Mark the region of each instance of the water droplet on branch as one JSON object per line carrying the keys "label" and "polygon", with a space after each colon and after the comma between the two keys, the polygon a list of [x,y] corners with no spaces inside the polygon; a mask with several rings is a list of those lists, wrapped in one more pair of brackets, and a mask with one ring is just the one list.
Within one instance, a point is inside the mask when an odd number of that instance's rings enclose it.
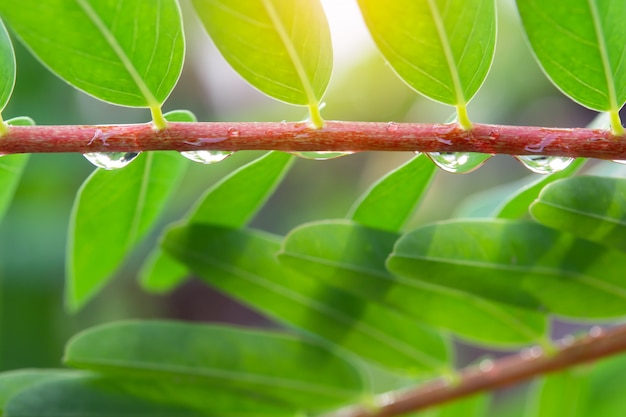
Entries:
{"label": "water droplet on branch", "polygon": [[492,154],[488,154],[469,152],[432,152],[426,154],[436,165],[447,172],[456,173],[469,173],[481,167],[487,160],[493,156]]}
{"label": "water droplet on branch", "polygon": [[190,151],[180,152],[181,155],[190,160],[196,162],[204,164],[211,164],[223,161],[225,159],[235,152],[229,151],[205,150],[200,151]]}
{"label": "water droplet on branch", "polygon": [[515,156],[516,159],[532,172],[540,174],[549,174],[561,171],[571,164],[575,158],[567,157],[536,155],[524,155],[522,156]]}
{"label": "water droplet on branch", "polygon": [[315,160],[326,160],[333,159],[352,154],[354,152],[344,152],[322,151],[318,151],[316,152],[292,152],[292,154],[304,159]]}
{"label": "water droplet on branch", "polygon": [[140,153],[126,152],[98,152],[94,153],[86,153],[82,155],[95,166],[107,170],[113,170],[123,168],[132,162]]}

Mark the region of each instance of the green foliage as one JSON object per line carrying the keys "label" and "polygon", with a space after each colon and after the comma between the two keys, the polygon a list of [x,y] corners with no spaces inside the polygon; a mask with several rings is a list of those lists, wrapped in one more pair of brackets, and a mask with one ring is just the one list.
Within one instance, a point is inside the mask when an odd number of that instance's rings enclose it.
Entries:
{"label": "green foliage", "polygon": [[381,179],[363,194],[350,210],[348,217],[365,226],[395,232],[400,231],[410,219],[416,207],[419,203],[430,185],[435,173],[435,166],[423,155],[419,155]]}
{"label": "green foliage", "polygon": [[616,114],[626,101],[626,61],[624,57],[624,41],[626,37],[626,28],[622,23],[626,17],[626,3],[619,0],[578,0],[565,3],[558,0],[517,0],[517,5],[529,40],[537,59],[548,76],[565,94],[585,106],[598,111],[610,111],[613,115],[612,126],[615,134],[623,134],[623,129]]}
{"label": "green foliage", "polygon": [[491,0],[408,0],[385,3],[374,0],[358,0],[366,22],[381,52],[401,78],[417,91],[435,100],[457,107],[459,123],[466,128],[470,128],[471,124],[467,118],[466,106],[481,86],[490,68],[495,47],[496,23],[495,2]]}
{"label": "green foliage", "polygon": [[225,58],[238,73],[255,87],[272,97],[292,104],[309,106],[312,123],[320,128],[322,123],[319,113],[319,104],[328,84],[332,68],[332,51],[329,28],[319,0],[264,0],[253,2],[242,0],[231,1],[211,0],[193,0],[193,4],[207,31]]}
{"label": "green foliage", "polygon": [[15,57],[11,41],[2,21],[0,19],[0,114],[5,107],[12,93],[15,81],[15,75],[16,71],[15,64]]}
{"label": "green foliage", "polygon": [[[295,172],[286,177],[297,157],[288,153],[272,151],[229,172],[195,167],[175,152],[142,153],[126,169],[94,171],[78,191],[70,218],[66,265],[66,307],[74,313],[86,306],[115,311],[122,302],[100,307],[94,297],[126,267],[134,275],[137,250],[163,229],[139,273],[143,289],[163,294],[171,293],[192,275],[212,289],[243,304],[278,326],[280,330],[251,330],[230,325],[192,324],[161,320],[123,321],[87,329],[66,344],[65,364],[80,370],[25,370],[0,373],[0,414],[8,416],[156,416],[295,416],[328,412],[349,404],[373,408],[375,394],[415,386],[428,377],[458,378],[457,366],[464,361],[457,339],[481,348],[511,350],[534,344],[553,351],[550,327],[560,319],[579,322],[621,320],[626,316],[625,248],[626,180],[576,175],[588,166],[582,158],[560,171],[505,192],[505,201],[486,204],[493,217],[435,221],[422,204],[429,196],[449,205],[458,190],[443,188],[430,157],[460,173],[474,168],[492,155],[445,153],[417,156],[376,180],[354,201],[358,191],[336,194],[327,188],[319,192]],[[154,126],[167,135],[167,122],[196,122],[195,116],[186,110],[160,114],[181,73],[185,49],[181,12],[177,0],[29,0],[0,3],[0,15],[10,31],[0,25],[0,112],[6,109],[16,79],[11,32],[49,69],[77,89],[113,104],[151,109]],[[401,80],[423,95],[457,108],[457,122],[472,135],[467,106],[484,82],[493,62],[496,34],[495,0],[442,0],[396,1],[358,0],[360,10],[377,47]],[[225,59],[251,85],[274,99],[309,108],[312,126],[323,130],[320,108],[333,68],[333,53],[326,16],[319,0],[193,0],[193,10]],[[620,0],[516,1],[535,58],[553,83],[572,99],[595,110],[608,112],[613,133],[623,132],[618,113],[626,101],[626,6]],[[566,415],[611,417],[623,414],[624,403],[616,389],[625,369],[623,357],[546,377],[530,394],[530,416]],[[40,193],[52,171],[37,171],[42,188],[17,190],[28,155],[12,155],[0,157],[0,219],[6,214],[15,193]],[[418,414],[425,417],[487,416],[488,392]],[[263,210],[272,196],[278,203],[304,196],[314,195],[315,203],[305,215]],[[14,127],[34,124],[29,118],[16,118],[0,124],[0,136]],[[158,222],[165,211],[181,220],[165,228]],[[283,221],[278,228],[258,220],[264,216]],[[321,182],[326,172],[324,167],[310,171]],[[56,194],[51,192],[46,208],[53,211]],[[28,252],[28,263],[38,264],[37,253]],[[332,175],[331,187],[343,181],[343,175]],[[33,225],[37,239],[48,231]],[[97,132],[93,140],[107,140]],[[607,127],[601,116],[599,130]]]}
{"label": "green foliage", "polygon": [[[139,107],[147,107],[160,114],[160,107],[172,90],[181,72],[184,54],[184,43],[179,6],[175,0],[161,0],[156,3],[144,0],[90,1],[55,0],[50,2],[29,1],[21,2],[20,7],[7,3],[0,4],[0,14],[28,47],[44,64],[70,84],[102,100],[121,105]],[[155,119],[155,123],[161,127],[162,119]]]}

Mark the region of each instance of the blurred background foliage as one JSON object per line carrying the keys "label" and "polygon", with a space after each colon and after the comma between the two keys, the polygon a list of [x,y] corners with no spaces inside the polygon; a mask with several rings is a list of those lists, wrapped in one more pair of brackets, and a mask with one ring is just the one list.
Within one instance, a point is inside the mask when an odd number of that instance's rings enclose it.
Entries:
{"label": "blurred background foliage", "polygon": [[[155,233],[125,264],[116,280],[82,311],[72,316],[63,311],[63,284],[66,231],[74,194],[93,167],[78,154],[33,155],[11,208],[0,227],[0,370],[30,367],[58,367],[65,341],[82,328],[116,319],[162,317],[188,320],[225,322],[252,325],[268,324],[263,318],[192,280],[167,296],[148,295],[139,288],[136,276],[144,255],[159,235]],[[377,53],[366,32],[354,0],[324,0],[335,44],[335,68],[322,115],[329,120],[420,122],[444,122],[453,110],[419,96],[402,83]],[[486,82],[468,108],[473,122],[485,123],[574,127],[586,125],[595,115],[564,97],[543,75],[530,54],[511,0],[499,0],[498,41],[495,62]],[[328,161],[299,160],[270,201],[254,220],[251,226],[282,234],[304,221],[344,217],[353,201],[376,179],[412,156],[404,153],[365,153]],[[190,11],[189,1],[182,0],[187,36],[187,57],[182,77],[163,110],[191,109],[203,121],[266,121],[297,120],[306,118],[306,109],[292,107],[265,97],[242,81],[221,58]],[[30,115],[38,124],[95,124],[147,122],[148,111],[111,106],[84,95],[53,76],[17,43],[18,79],[13,97],[4,113],[5,118]],[[416,214],[412,226],[449,217],[485,215],[512,188],[509,184],[532,175],[511,157],[497,156],[476,172],[460,176],[440,171],[425,201]],[[261,153],[241,152],[216,165],[193,164],[161,225],[178,218],[210,184]],[[460,353],[459,363],[466,363],[485,353],[468,348]],[[514,416],[522,409],[514,402],[506,401]],[[621,167],[612,163],[613,171]]]}

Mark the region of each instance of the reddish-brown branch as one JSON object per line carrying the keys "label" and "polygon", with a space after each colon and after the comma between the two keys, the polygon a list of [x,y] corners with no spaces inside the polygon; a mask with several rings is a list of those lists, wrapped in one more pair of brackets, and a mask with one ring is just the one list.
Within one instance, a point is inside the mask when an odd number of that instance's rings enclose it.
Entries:
{"label": "reddish-brown branch", "polygon": [[498,360],[482,366],[472,367],[462,371],[459,382],[451,384],[441,379],[435,380],[410,390],[386,394],[380,397],[380,406],[375,409],[364,407],[355,407],[344,409],[332,414],[336,417],[391,417],[417,411],[480,392],[499,388],[545,374],[626,351],[626,326],[621,326],[602,332],[599,328],[593,328],[589,335],[559,349],[556,353],[543,354],[539,349],[534,355],[532,350]]}
{"label": "reddish-brown branch", "polygon": [[536,154],[609,159],[626,159],[626,137],[616,137],[606,130],[586,129],[566,129],[535,127],[491,125],[476,124],[472,131],[465,131],[456,125],[450,124],[375,123],[371,122],[332,122],[328,121],[323,129],[317,130],[310,127],[305,123],[172,123],[164,131],[155,131],[150,124],[131,125],[79,126],[51,126],[11,127],[9,133],[0,139],[0,154],[21,153],[86,152],[112,152],[116,151],[133,152],[156,150],[190,151],[195,150],[272,150],[295,151],[371,151],[476,152],[497,154],[528,155]]}

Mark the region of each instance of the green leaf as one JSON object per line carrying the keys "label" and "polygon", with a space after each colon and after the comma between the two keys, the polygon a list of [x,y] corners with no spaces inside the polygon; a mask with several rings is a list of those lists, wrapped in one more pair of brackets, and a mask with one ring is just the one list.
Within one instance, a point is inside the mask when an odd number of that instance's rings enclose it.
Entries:
{"label": "green leaf", "polygon": [[[260,158],[241,167],[220,181],[208,190],[185,218],[191,222],[220,225],[227,227],[238,228],[243,226],[249,222],[276,189],[290,168],[294,160],[293,156],[285,153],[277,152],[269,152]],[[167,292],[179,284],[184,279],[188,272],[186,267],[163,252],[160,248],[156,248],[150,255],[140,273],[143,288],[155,292]]]}
{"label": "green leaf", "polygon": [[446,348],[439,338],[421,328],[411,320],[368,301],[327,285],[283,266],[277,260],[275,255],[280,248],[280,238],[257,231],[237,230],[193,224],[186,227],[170,229],[163,243],[164,249],[185,263],[205,281],[220,291],[231,296],[277,321],[296,327],[326,339],[384,367],[411,375],[445,368]]}
{"label": "green leaf", "polygon": [[400,235],[368,228],[345,221],[325,221],[303,225],[295,229],[286,237],[278,257],[282,263],[300,271],[304,271],[317,280],[397,311],[410,320],[448,329],[467,339],[477,342],[505,345],[526,343],[540,339],[545,329],[545,319],[542,315],[501,304],[445,287],[432,285],[391,275],[385,268],[385,261]]}
{"label": "green leaf", "polygon": [[379,49],[396,72],[406,83],[420,93],[434,100],[447,104],[457,106],[459,123],[466,128],[471,127],[466,111],[466,106],[482,84],[490,68],[495,48],[496,30],[495,2],[491,0],[398,0],[391,2],[382,2],[378,0],[359,0],[358,2],[367,25]]}
{"label": "green leaf", "polygon": [[[2,220],[7,211],[12,200],[26,165],[30,156],[29,154],[15,154],[0,157],[0,221]],[[34,121],[26,116],[7,120],[7,125],[11,126],[29,126],[34,125]]]}
{"label": "green leaf", "polygon": [[545,188],[531,207],[531,213],[535,219],[547,226],[571,233],[581,238],[597,242],[626,252],[626,179],[617,178],[583,176],[556,182]]}
{"label": "green leaf", "polygon": [[165,415],[178,416],[197,416],[218,415],[227,417],[258,416],[292,416],[296,414],[293,408],[255,393],[232,390],[211,386],[182,378],[140,379],[104,377],[80,372],[73,372],[74,378],[39,383],[26,389],[14,397],[7,408],[7,416],[64,416],[68,417],[81,416],[161,416]]}
{"label": "green leaf", "polygon": [[410,218],[414,210],[425,194],[433,178],[436,171],[435,165],[424,155],[419,155],[382,178],[363,194],[351,209],[348,217],[365,226],[395,232],[401,230]]}
{"label": "green leaf", "polygon": [[624,132],[619,121],[618,111],[626,101],[626,27],[623,23],[626,19],[626,3],[621,0],[568,0],[566,8],[561,0],[517,0],[517,4],[529,42],[539,63],[552,82],[568,96],[581,104],[595,110],[612,112],[612,128],[617,135]]}
{"label": "green leaf", "polygon": [[586,161],[584,158],[578,158],[572,162],[569,166],[562,170],[552,174],[540,176],[540,178],[518,190],[506,200],[498,207],[492,216],[505,219],[519,219],[528,215],[530,206],[540,193],[543,188],[552,183],[560,179],[571,177],[575,174],[582,168]]}
{"label": "green leaf", "polygon": [[319,344],[289,335],[273,332],[171,322],[123,322],[102,326],[83,332],[70,341],[66,349],[65,362],[71,365],[110,374],[169,381],[174,378],[220,388],[248,391],[300,407],[311,409],[320,409],[341,404],[355,399],[363,393],[361,375],[347,359],[335,352]]}
{"label": "green leaf", "polygon": [[50,369],[45,370],[37,369],[28,369],[26,370],[19,370],[0,373],[0,416],[3,415],[7,404],[15,395],[36,385],[49,381],[75,377],[81,373],[73,371]]}
{"label": "green leaf", "polygon": [[308,105],[311,112],[311,121],[320,128],[319,103],[328,85],[332,68],[332,50],[330,33],[324,12],[319,0],[261,0],[252,2],[245,0],[193,0],[193,4],[205,28],[226,60],[244,79],[264,93],[276,99],[297,105]]}
{"label": "green leaf", "polygon": [[479,394],[473,396],[450,402],[438,407],[432,408],[414,415],[414,417],[485,417],[489,402],[489,395],[485,394]]}
{"label": "green leaf", "polygon": [[0,14],[32,52],[48,67],[63,79],[77,88],[102,100],[121,105],[139,107],[149,107],[158,111],[178,80],[183,65],[184,49],[181,15],[178,4],[175,0],[112,0],[108,1],[90,0],[52,0],[43,2],[36,0],[25,0],[18,3],[0,2]]}
{"label": "green leaf", "polygon": [[584,417],[588,416],[590,411],[595,417],[597,413],[588,409],[589,393],[589,383],[590,375],[587,369],[572,369],[549,375],[543,378],[536,388],[530,392],[534,396],[528,417],[551,417],[555,416],[572,417]]}
{"label": "green leaf", "polygon": [[[11,96],[15,82],[16,74],[16,68],[15,57],[11,40],[5,27],[0,19],[0,113],[3,111]],[[0,126],[0,136],[2,132],[2,126]],[[2,124],[2,120],[0,117],[0,124]]]}
{"label": "green leaf", "polygon": [[77,310],[87,302],[113,275],[127,255],[152,228],[170,197],[177,187],[187,165],[185,159],[173,152],[152,152],[140,156],[128,166],[119,170],[110,171],[98,169],[85,181],[78,193],[74,204],[68,233],[66,303],[71,310]]}
{"label": "green leaf", "polygon": [[626,314],[626,283],[623,278],[622,265],[626,264],[626,255],[531,222],[494,220],[465,221],[461,220],[428,225],[415,230],[400,239],[388,261],[388,266],[392,272],[409,279],[448,287],[481,297],[496,300],[532,310],[544,310],[565,316],[587,318],[617,317]]}

